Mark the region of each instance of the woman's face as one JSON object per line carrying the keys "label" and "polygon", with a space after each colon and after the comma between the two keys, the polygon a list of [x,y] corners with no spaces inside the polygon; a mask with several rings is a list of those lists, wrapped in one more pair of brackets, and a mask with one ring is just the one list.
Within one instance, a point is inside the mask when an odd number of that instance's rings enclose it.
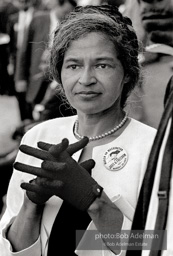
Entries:
{"label": "woman's face", "polygon": [[124,70],[120,61],[117,57],[117,53],[114,44],[101,33],[92,32],[85,36],[71,42],[71,43],[65,54],[61,74],[62,84],[67,98],[70,104],[78,111],[88,114],[93,114],[100,113],[106,110],[112,109],[116,107],[120,108],[120,99],[123,86],[125,79]]}

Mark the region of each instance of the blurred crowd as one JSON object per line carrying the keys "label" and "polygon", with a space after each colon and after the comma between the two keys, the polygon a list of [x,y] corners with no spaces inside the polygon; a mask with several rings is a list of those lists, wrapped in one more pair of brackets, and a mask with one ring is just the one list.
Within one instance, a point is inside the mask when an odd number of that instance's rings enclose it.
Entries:
{"label": "blurred crowd", "polygon": [[[58,88],[58,84],[50,78],[48,67],[49,53],[48,49],[51,42],[53,30],[63,18],[67,14],[77,5],[85,5],[89,4],[93,5],[108,4],[116,5],[122,13],[132,19],[133,26],[141,43],[141,53],[139,57],[139,61],[143,67],[142,81],[137,91],[133,92],[129,99],[126,107],[130,116],[147,124],[156,128],[158,127],[161,115],[163,111],[163,102],[166,86],[173,73],[173,0],[70,0],[0,0],[0,95],[14,96],[17,100],[21,123],[12,134],[12,138],[20,140],[26,130],[33,125],[38,122],[55,117],[72,115],[76,112],[68,106],[59,95]],[[12,171],[12,165],[14,158],[8,160],[3,155],[4,161],[0,161],[2,170],[7,174],[7,181],[2,189],[0,198],[6,193],[6,189],[9,177]]]}

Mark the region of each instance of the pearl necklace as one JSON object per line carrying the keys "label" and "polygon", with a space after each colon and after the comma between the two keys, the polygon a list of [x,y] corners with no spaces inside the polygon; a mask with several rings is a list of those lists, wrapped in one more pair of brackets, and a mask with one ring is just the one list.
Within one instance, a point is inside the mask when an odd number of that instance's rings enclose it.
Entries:
{"label": "pearl necklace", "polygon": [[[115,127],[112,129],[100,135],[94,136],[93,137],[89,137],[89,141],[93,141],[101,139],[114,133],[124,125],[127,120],[128,116],[128,115],[125,111],[125,115],[121,122]],[[77,139],[81,139],[85,137],[83,136],[78,133],[79,123],[78,118],[75,122],[74,127],[74,134]]]}

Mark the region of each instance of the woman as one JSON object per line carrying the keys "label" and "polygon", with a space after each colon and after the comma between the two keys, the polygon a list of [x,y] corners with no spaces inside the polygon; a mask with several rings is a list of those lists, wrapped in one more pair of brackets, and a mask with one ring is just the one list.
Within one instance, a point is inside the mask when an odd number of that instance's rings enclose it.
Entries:
{"label": "woman", "polygon": [[[119,254],[123,255],[125,251],[113,245],[102,236],[101,247],[93,248],[89,241],[95,245],[91,238],[92,234],[86,232],[83,237],[74,254],[75,245],[73,244],[71,253],[69,249],[74,233],[70,233],[71,229],[69,225],[79,221],[78,226],[73,226],[74,230],[84,229],[84,221],[89,230],[97,230],[103,234],[118,234],[122,229],[129,230],[133,216],[141,183],[145,170],[150,150],[155,134],[155,130],[143,124],[128,117],[123,109],[129,94],[139,80],[138,47],[137,37],[128,18],[123,17],[115,7],[103,6],[87,6],[85,7],[77,7],[58,27],[55,32],[51,51],[50,66],[53,75],[57,82],[61,85],[68,102],[77,110],[77,116],[53,119],[36,126],[29,131],[24,137],[16,160],[14,173],[10,182],[7,198],[7,209],[1,221],[2,233],[0,244],[3,255],[11,255],[10,250],[19,255],[59,255],[55,251],[51,251],[52,235],[54,227],[53,223],[56,218],[58,225],[57,232],[64,227],[65,233],[58,236],[53,247],[60,251],[61,239],[65,241],[64,253],[68,255],[109,255]],[[87,216],[91,222],[88,227]],[[67,207],[61,215],[61,209]],[[70,219],[72,214],[76,220]],[[88,174],[92,169],[92,175]]]}

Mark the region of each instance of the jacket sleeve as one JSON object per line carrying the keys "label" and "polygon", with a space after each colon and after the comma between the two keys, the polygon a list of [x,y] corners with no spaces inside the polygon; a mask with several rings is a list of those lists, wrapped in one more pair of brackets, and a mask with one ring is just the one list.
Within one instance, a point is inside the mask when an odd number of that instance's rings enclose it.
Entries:
{"label": "jacket sleeve", "polygon": [[[41,245],[40,238],[31,246],[28,248],[19,252],[15,252],[15,254],[12,250],[12,247],[10,243],[6,238],[6,235],[9,227],[12,223],[19,212],[23,203],[24,195],[24,191],[20,187],[21,182],[29,180],[34,177],[31,175],[25,175],[18,171],[14,170],[10,181],[7,193],[6,202],[6,209],[0,221],[0,255],[3,256],[28,256],[32,255],[37,256],[41,256]],[[27,157],[23,154],[19,152],[17,156],[16,160],[21,162],[25,162],[27,161]]]}

